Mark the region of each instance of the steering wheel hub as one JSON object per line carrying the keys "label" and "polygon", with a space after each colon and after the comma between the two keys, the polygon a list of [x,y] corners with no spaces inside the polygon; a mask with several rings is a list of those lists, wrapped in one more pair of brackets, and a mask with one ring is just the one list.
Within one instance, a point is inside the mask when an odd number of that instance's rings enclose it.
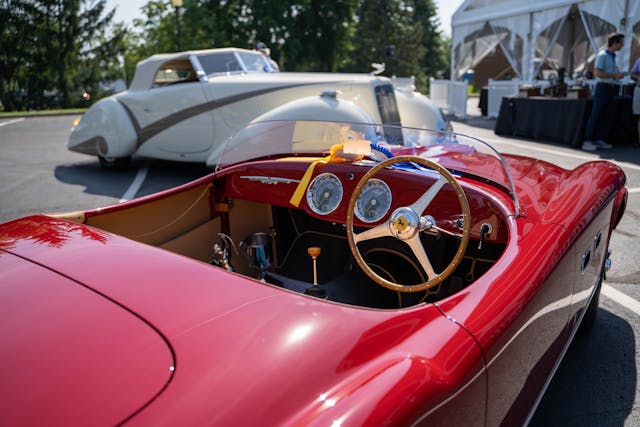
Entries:
{"label": "steering wheel hub", "polygon": [[420,216],[412,209],[408,207],[402,207],[395,210],[390,217],[388,221],[390,233],[395,237],[402,240],[406,240],[414,236],[419,229],[420,221]]}

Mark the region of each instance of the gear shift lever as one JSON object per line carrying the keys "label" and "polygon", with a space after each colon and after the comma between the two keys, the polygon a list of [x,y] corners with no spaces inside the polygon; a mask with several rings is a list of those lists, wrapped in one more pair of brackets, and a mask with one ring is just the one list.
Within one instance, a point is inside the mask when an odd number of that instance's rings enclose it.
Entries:
{"label": "gear shift lever", "polygon": [[316,286],[318,285],[317,280],[317,268],[316,261],[321,252],[321,248],[319,247],[309,247],[307,250],[308,254],[312,257],[313,261],[313,285]]}
{"label": "gear shift lever", "polygon": [[321,252],[321,247],[309,247],[307,250],[308,254],[312,257],[313,263],[313,286],[305,290],[306,294],[314,296],[321,298],[326,298],[327,296],[325,290],[319,287],[317,280],[317,259]]}

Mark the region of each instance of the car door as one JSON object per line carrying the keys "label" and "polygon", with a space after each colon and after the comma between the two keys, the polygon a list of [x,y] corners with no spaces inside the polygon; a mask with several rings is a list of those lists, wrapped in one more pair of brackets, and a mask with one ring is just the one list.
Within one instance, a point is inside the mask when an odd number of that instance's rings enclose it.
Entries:
{"label": "car door", "polygon": [[197,160],[197,154],[204,158],[204,154],[210,149],[213,138],[213,128],[203,89],[204,83],[197,80],[188,81],[163,82],[156,77],[156,86],[147,90],[131,91],[121,97],[120,101],[124,104],[133,116],[139,127],[139,154],[152,157],[182,160]]}
{"label": "car door", "polygon": [[555,224],[544,224],[524,218],[519,218],[510,224],[511,237],[504,255],[489,272],[463,292],[441,305],[444,312],[461,324],[476,337],[484,352],[488,375],[487,380],[487,425],[521,425],[531,410],[563,350],[570,336],[569,322],[575,274],[576,258],[575,250],[565,250],[561,242],[566,241],[566,230]]}

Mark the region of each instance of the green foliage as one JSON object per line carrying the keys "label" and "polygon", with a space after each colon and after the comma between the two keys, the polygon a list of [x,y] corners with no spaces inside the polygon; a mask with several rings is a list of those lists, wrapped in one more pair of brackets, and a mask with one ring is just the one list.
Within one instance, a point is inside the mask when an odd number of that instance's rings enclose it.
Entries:
{"label": "green foliage", "polygon": [[[38,24],[43,17],[38,8],[29,1],[17,1],[1,0],[0,5],[0,73],[2,77],[0,84],[0,99],[5,110],[21,109],[28,105],[27,91],[34,90],[41,92],[46,85],[48,77],[42,63],[43,51],[39,42],[47,36],[41,32]],[[25,61],[29,62],[29,67],[35,74],[33,78],[26,79],[28,71]],[[24,37],[31,33],[34,37]]]}
{"label": "green foliage", "polygon": [[429,77],[440,77],[446,75],[448,68],[448,40],[443,38],[438,29],[437,9],[431,0],[396,1],[392,2],[381,0],[363,0],[358,11],[359,19],[353,40],[353,54],[348,69],[355,72],[366,72],[371,69],[371,63],[385,63],[385,71],[382,75],[403,77],[414,76],[418,90],[426,91]]}
{"label": "green foliage", "polygon": [[[448,78],[449,74],[450,54],[450,46],[451,42],[450,38],[442,35],[438,29],[440,24],[435,6],[431,0],[415,0],[413,3],[415,10],[414,19],[418,22],[422,23],[423,28],[421,44],[425,49],[425,53],[420,63],[421,70],[426,78]],[[422,89],[426,88],[427,81],[421,81],[416,84]]]}
{"label": "green foliage", "polygon": [[340,0],[332,2],[320,2],[309,0],[290,5],[288,11],[290,25],[287,32],[281,42],[281,49],[288,60],[284,64],[287,70],[296,71],[311,71],[334,72],[342,68],[348,59],[350,47],[353,21],[357,5],[357,0]]}
{"label": "green foliage", "polygon": [[354,41],[356,65],[359,71],[364,72],[371,63],[386,63],[385,76],[415,76],[417,80],[423,74],[419,63],[424,56],[425,48],[421,43],[423,30],[422,23],[415,20],[413,15],[414,11],[408,3],[402,2],[389,2],[381,0],[364,0],[360,9],[360,20],[356,33],[367,35],[363,37],[359,37]]}
{"label": "green foliage", "polygon": [[115,10],[105,11],[106,0],[0,0],[0,98],[6,110],[77,105],[77,92],[84,89],[99,97],[99,82],[124,78],[129,84],[139,61],[157,53],[231,46],[249,48],[260,40],[271,48],[271,55],[285,71],[372,72],[371,63],[386,63],[386,76],[414,76],[419,90],[426,91],[429,77],[443,77],[449,74],[449,40],[439,33],[436,7],[432,0],[336,0],[330,3],[311,0],[184,0],[184,5],[177,12],[167,0],[150,0],[141,9],[142,18],[134,20],[132,28],[112,22]]}
{"label": "green foliage", "polygon": [[0,40],[0,69],[4,77],[0,85],[0,98],[5,110],[48,108],[55,106],[67,107],[84,102],[80,95],[84,89],[98,91],[98,82],[113,75],[118,53],[125,49],[121,42],[124,28],[112,27],[113,11],[105,13],[106,0],[34,0],[28,1],[2,0],[0,10],[1,35]]}
{"label": "green foliage", "polygon": [[[259,40],[271,47],[271,55],[283,69],[290,71],[337,71],[370,72],[372,62],[386,62],[388,75],[414,75],[425,89],[427,76],[447,74],[448,66],[448,55],[445,42],[438,31],[437,10],[432,0],[397,1],[367,0],[337,0],[332,2],[276,0],[186,0],[179,12],[181,44],[183,50],[230,46],[250,48]],[[177,50],[176,16],[168,1],[149,1],[143,9],[144,19],[136,20],[134,29],[146,43],[133,43],[130,48],[132,58],[144,58],[153,53]],[[384,52],[389,45],[395,47],[395,56],[387,57]]]}

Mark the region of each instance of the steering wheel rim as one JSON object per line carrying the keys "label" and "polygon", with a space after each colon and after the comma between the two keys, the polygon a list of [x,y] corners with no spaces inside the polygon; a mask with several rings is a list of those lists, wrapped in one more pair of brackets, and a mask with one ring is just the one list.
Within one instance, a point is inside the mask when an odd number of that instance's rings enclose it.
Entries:
{"label": "steering wheel rim", "polygon": [[[469,203],[463,189],[452,174],[444,167],[432,160],[417,156],[408,155],[390,158],[381,162],[369,170],[358,182],[351,196],[347,209],[347,217],[346,224],[349,247],[356,261],[362,270],[376,283],[390,290],[406,293],[412,293],[424,291],[435,287],[451,275],[461,262],[469,242],[471,222]],[[441,177],[431,186],[411,205],[396,209],[387,220],[372,228],[360,233],[355,233],[354,226],[355,209],[357,200],[367,181],[381,170],[394,164],[403,162],[413,162],[427,167],[437,172]],[[463,227],[458,248],[452,260],[442,272],[436,273],[431,265],[427,253],[420,240],[420,232],[430,228],[438,229],[432,217],[422,215],[431,202],[446,183],[450,184],[455,192],[462,210],[463,220]],[[404,285],[390,281],[379,275],[366,263],[357,246],[359,242],[387,236],[394,237],[406,243],[409,247],[429,279],[425,282],[413,285]]]}

